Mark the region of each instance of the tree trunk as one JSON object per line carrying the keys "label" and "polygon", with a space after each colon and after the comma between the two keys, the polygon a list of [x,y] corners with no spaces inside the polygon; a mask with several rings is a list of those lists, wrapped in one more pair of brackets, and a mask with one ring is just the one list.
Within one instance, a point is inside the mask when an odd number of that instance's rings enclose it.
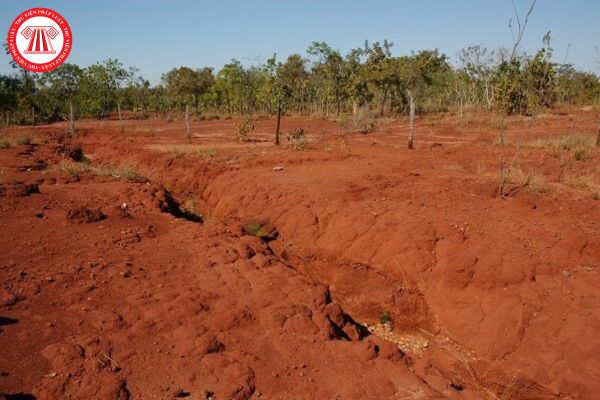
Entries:
{"label": "tree trunk", "polygon": [[278,102],[277,111],[276,127],[275,138],[275,144],[278,145],[280,144],[280,129],[281,115],[282,109],[281,111],[281,106],[280,102]]}
{"label": "tree trunk", "polygon": [[414,99],[411,92],[409,91],[408,90],[408,95],[410,104],[409,125],[408,149],[413,149],[414,147],[414,128],[415,110],[415,106]]}
{"label": "tree trunk", "polygon": [[185,139],[189,142],[191,139],[190,131],[189,116],[189,107],[190,106],[186,105],[185,112],[185,127],[186,125]]}
{"label": "tree trunk", "polygon": [[32,127],[35,127],[35,109],[36,108],[32,107]]}
{"label": "tree trunk", "polygon": [[74,116],[72,102],[70,99],[69,104],[69,130],[71,137],[72,141],[74,139],[75,133]]}
{"label": "tree trunk", "polygon": [[123,123],[121,110],[120,103],[117,103],[118,112],[120,127],[120,132],[124,132],[124,128]]}
{"label": "tree trunk", "polygon": [[386,87],[383,93],[383,96],[380,108],[380,114],[379,112],[380,117],[383,117],[384,115],[385,109],[385,105],[387,101],[388,97],[388,90],[390,90]]}

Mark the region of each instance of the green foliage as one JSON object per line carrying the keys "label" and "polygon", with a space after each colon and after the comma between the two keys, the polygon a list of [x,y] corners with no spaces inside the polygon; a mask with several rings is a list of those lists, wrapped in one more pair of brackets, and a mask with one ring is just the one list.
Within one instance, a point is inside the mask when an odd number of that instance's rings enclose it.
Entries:
{"label": "green foliage", "polygon": [[554,103],[554,90],[556,82],[556,66],[551,60],[552,50],[548,47],[539,50],[533,58],[524,60],[514,59],[502,62],[498,67],[493,79],[495,84],[494,103],[499,109],[507,114],[531,114],[541,107],[551,107]]}
{"label": "green foliage", "polygon": [[84,70],[79,87],[79,101],[84,112],[91,114],[97,117],[103,117],[111,110],[115,109],[117,103],[122,101],[121,96],[121,86],[129,77],[129,73],[117,59],[109,59],[101,63],[97,63],[90,66]]}
{"label": "green foliage", "polygon": [[559,102],[568,104],[579,105],[600,104],[600,78],[593,73],[578,71],[574,69],[572,65],[560,65],[557,70],[557,78],[555,90],[556,97]]}
{"label": "green foliage", "polygon": [[205,106],[210,105],[211,99],[210,92],[215,80],[213,73],[213,69],[208,67],[196,70],[186,67],[175,68],[162,76],[162,80],[167,92],[171,105],[176,107],[180,107],[186,105],[192,105],[197,112],[200,105]]}
{"label": "green foliage", "polygon": [[[456,108],[476,107],[496,108],[508,114],[532,114],[542,107],[549,107],[557,102],[573,104],[600,104],[600,79],[594,74],[577,71],[568,65],[559,66],[551,62],[552,49],[547,44],[532,57],[515,58],[497,63],[495,53],[479,45],[470,46],[460,51],[458,68],[452,67],[446,55],[436,50],[426,50],[399,56],[392,54],[393,43],[385,41],[364,44],[344,54],[324,42],[313,42],[303,55],[294,53],[281,63],[274,54],[265,63],[247,66],[234,59],[215,72],[211,67],[193,68],[182,66],[166,72],[158,85],[153,86],[141,76],[136,68],[127,68],[116,59],[109,59],[84,68],[67,63],[49,73],[33,74],[16,66],[13,75],[0,75],[0,114],[5,123],[29,124],[34,121],[47,122],[74,119],[86,117],[104,117],[120,108],[128,118],[145,118],[152,113],[158,113],[170,121],[181,123],[181,113],[185,106],[190,106],[196,117],[211,115],[231,117],[235,115],[274,115],[280,107],[284,114],[318,114],[324,116],[352,115],[360,120],[360,113],[378,118],[408,114],[410,96],[415,100],[417,112],[433,112]],[[355,129],[369,132],[373,127],[370,122]]]}
{"label": "green foliage", "polygon": [[274,234],[272,229],[266,221],[250,221],[243,226],[243,230],[246,234],[254,236],[264,240],[272,239]]}
{"label": "green foliage", "polygon": [[381,324],[388,324],[392,322],[393,321],[391,315],[387,312],[385,312],[381,314],[379,319]]}

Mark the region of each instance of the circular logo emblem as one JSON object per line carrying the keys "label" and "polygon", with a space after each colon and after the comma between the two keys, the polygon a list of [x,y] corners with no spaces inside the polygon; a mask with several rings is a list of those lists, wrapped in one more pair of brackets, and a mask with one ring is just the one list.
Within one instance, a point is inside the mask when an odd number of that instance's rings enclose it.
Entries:
{"label": "circular logo emblem", "polygon": [[8,32],[8,50],[18,65],[32,72],[47,72],[56,68],[66,61],[72,47],[72,32],[66,20],[57,12],[47,8],[32,8],[22,13],[13,21]]}

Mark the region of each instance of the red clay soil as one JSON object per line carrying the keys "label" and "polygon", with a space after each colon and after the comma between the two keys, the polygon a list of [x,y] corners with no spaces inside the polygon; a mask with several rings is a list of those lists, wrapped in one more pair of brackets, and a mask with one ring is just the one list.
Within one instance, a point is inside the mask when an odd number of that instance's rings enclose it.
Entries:
{"label": "red clay soil", "polygon": [[[593,399],[600,390],[600,277],[600,202],[592,198],[600,189],[600,151],[591,147],[582,155],[538,143],[569,133],[594,136],[596,115],[588,109],[542,115],[538,119],[508,118],[506,131],[493,115],[459,117],[437,116],[419,118],[415,151],[405,149],[406,120],[394,121],[365,136],[321,119],[284,118],[283,131],[302,126],[309,134],[309,147],[301,151],[271,145],[274,120],[259,121],[250,143],[235,143],[234,120],[194,122],[192,142],[184,142],[181,122],[127,121],[126,134],[118,134],[115,121],[81,123],[78,140],[88,161],[76,164],[58,144],[64,125],[10,130],[9,138],[32,135],[34,145],[16,145],[0,151],[0,390],[8,398],[73,399],[210,399]],[[497,195],[500,132],[506,137],[505,160],[514,165],[503,198]],[[270,237],[250,236],[247,221],[268,221]],[[517,154],[517,141],[525,144]]]}

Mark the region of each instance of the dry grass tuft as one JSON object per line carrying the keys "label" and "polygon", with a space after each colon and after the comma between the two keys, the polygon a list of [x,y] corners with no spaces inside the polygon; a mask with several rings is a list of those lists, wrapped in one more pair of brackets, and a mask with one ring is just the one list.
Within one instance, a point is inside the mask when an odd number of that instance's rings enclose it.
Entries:
{"label": "dry grass tuft", "polygon": [[32,143],[32,138],[29,136],[21,136],[16,141],[18,145],[28,145]]}
{"label": "dry grass tuft", "polygon": [[580,133],[574,133],[553,138],[545,139],[538,139],[531,141],[528,145],[535,148],[545,148],[550,155],[557,157],[561,155],[564,150],[574,151],[574,159],[582,161],[589,158],[589,153],[595,145],[593,136]]}
{"label": "dry grass tuft", "polygon": [[532,173],[527,176],[526,183],[527,188],[532,192],[538,194],[543,194],[548,192],[549,188],[544,179],[540,175]]}
{"label": "dry grass tuft", "polygon": [[108,176],[120,179],[124,179],[132,182],[143,183],[150,181],[138,171],[129,166],[119,167],[112,166],[94,165],[87,162],[77,162],[63,161],[57,168],[74,176],[79,176],[85,173],[90,173],[101,176]]}

